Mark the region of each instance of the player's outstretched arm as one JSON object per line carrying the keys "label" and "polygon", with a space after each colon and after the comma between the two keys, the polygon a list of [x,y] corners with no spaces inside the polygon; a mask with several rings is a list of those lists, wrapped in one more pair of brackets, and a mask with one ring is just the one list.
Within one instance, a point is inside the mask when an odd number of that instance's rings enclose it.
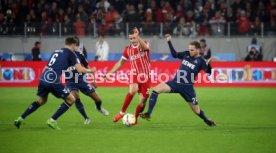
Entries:
{"label": "player's outstretched arm", "polygon": [[172,37],[171,36],[170,34],[166,34],[165,37],[165,38],[168,43],[170,50],[171,53],[174,58],[178,58],[178,54],[174,48],[171,42]]}
{"label": "player's outstretched arm", "polygon": [[126,60],[122,58],[113,66],[113,68],[106,74],[105,78],[108,79],[110,76],[111,75],[116,72],[116,71],[122,67]]}
{"label": "player's outstretched arm", "polygon": [[80,73],[92,73],[96,72],[96,68],[95,67],[88,69],[84,67],[80,64],[79,63],[75,65],[76,70]]}

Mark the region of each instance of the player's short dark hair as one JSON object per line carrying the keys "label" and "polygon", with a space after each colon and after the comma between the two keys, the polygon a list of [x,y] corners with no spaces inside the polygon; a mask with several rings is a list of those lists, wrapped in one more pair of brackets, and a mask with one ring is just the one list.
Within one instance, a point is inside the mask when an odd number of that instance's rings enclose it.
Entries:
{"label": "player's short dark hair", "polygon": [[201,39],[200,42],[202,42],[206,43],[206,40],[205,39]]}
{"label": "player's short dark hair", "polygon": [[73,37],[67,37],[65,40],[65,45],[77,44],[77,40]]}
{"label": "player's short dark hair", "polygon": [[139,29],[136,27],[132,28],[129,32],[129,35],[131,35],[135,33],[135,29],[137,29],[139,33]]}
{"label": "player's short dark hair", "polygon": [[197,41],[192,41],[190,44],[190,45],[195,46],[196,49],[200,49],[201,47],[199,42]]}
{"label": "player's short dark hair", "polygon": [[76,38],[77,44],[75,45],[79,46],[80,44],[80,42],[79,37],[75,36],[74,37],[75,40]]}

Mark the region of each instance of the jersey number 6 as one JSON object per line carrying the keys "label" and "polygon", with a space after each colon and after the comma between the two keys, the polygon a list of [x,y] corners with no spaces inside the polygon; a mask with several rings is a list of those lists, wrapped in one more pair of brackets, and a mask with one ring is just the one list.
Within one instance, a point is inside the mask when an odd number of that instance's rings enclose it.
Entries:
{"label": "jersey number 6", "polygon": [[49,66],[51,66],[55,63],[57,56],[58,58],[58,54],[56,53],[54,54],[53,55],[48,65]]}

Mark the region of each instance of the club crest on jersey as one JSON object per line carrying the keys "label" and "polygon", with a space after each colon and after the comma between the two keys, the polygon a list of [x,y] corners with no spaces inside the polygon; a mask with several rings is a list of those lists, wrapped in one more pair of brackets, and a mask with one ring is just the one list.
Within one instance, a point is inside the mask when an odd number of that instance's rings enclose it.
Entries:
{"label": "club crest on jersey", "polygon": [[189,62],[184,59],[182,62],[182,64],[188,67],[193,70],[194,70],[195,66],[195,65]]}

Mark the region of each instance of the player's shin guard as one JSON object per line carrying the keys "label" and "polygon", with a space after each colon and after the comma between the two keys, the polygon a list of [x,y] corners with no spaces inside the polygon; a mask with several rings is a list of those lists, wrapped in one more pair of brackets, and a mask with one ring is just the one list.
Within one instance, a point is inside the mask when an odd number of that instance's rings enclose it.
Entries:
{"label": "player's shin guard", "polygon": [[51,118],[54,120],[56,120],[70,108],[71,104],[69,104],[69,103],[65,101],[65,102],[61,104],[59,108],[56,112]]}
{"label": "player's shin guard", "polygon": [[200,109],[199,115],[198,113],[197,115],[206,122],[208,119],[205,115],[204,111]]}
{"label": "player's shin guard", "polygon": [[126,97],[124,103],[122,107],[121,113],[122,111],[124,113],[127,109],[130,103],[133,98],[134,95],[133,95],[129,93],[126,95]]}
{"label": "player's shin guard", "polygon": [[22,119],[26,118],[26,117],[32,113],[38,108],[40,107],[40,103],[39,105],[38,101],[34,101],[25,111],[21,116]]}
{"label": "player's shin guard", "polygon": [[81,103],[80,99],[76,99],[75,105],[78,110],[84,118],[85,119],[89,118],[88,117],[83,106],[82,101]]}
{"label": "player's shin guard", "polygon": [[155,91],[153,91],[150,97],[148,110],[147,113],[150,114],[151,114],[154,108],[158,97],[158,93]]}

